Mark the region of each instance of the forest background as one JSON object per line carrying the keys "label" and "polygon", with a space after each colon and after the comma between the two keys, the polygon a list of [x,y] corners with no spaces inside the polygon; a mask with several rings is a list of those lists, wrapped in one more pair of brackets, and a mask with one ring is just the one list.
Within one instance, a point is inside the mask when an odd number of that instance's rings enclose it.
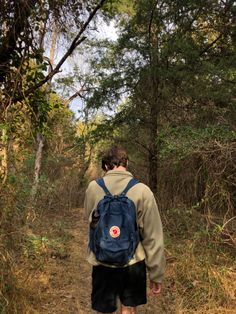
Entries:
{"label": "forest background", "polygon": [[[0,86],[1,111],[0,130],[1,134],[0,153],[1,194],[0,205],[0,313],[47,313],[38,307],[43,296],[29,289],[31,279],[36,270],[43,273],[50,258],[63,258],[69,240],[62,220],[73,210],[82,207],[84,192],[89,181],[101,174],[99,159],[102,151],[111,144],[118,143],[126,148],[130,156],[130,171],[141,181],[149,185],[156,196],[164,225],[167,261],[167,271],[163,294],[156,308],[154,303],[151,312],[170,313],[235,313],[236,285],[235,267],[236,217],[236,181],[235,177],[236,163],[236,3],[232,0],[119,0],[84,1],[66,0],[7,0],[0,2]],[[97,31],[106,25],[115,25],[115,36],[104,37]],[[58,224],[49,224],[55,217],[59,220]],[[77,108],[76,115],[71,109],[71,104]],[[71,313],[64,309],[63,313]]]}

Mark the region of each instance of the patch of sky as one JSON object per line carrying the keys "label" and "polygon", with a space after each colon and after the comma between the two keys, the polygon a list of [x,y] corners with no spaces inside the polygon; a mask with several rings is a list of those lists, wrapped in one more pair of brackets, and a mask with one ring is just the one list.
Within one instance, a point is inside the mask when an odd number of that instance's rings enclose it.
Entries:
{"label": "patch of sky", "polygon": [[[76,118],[79,118],[84,109],[85,105],[83,98],[81,98],[79,94],[82,94],[83,88],[83,78],[91,72],[91,68],[89,63],[90,59],[98,53],[95,47],[86,48],[86,42],[93,40],[103,40],[116,41],[118,37],[118,34],[115,21],[105,22],[102,17],[98,16],[95,22],[92,23],[86,32],[87,39],[81,44],[65,62],[62,67],[60,72],[53,78],[53,85],[56,90],[61,96],[61,97],[67,101],[72,98],[69,105],[70,109],[74,112]],[[58,35],[54,64],[58,63],[68,49],[73,39],[76,35],[72,28],[67,35]],[[46,46],[50,47],[50,45],[52,34],[48,34]],[[45,54],[50,55],[50,49],[48,48]],[[79,93],[77,97],[73,97],[77,93]]]}

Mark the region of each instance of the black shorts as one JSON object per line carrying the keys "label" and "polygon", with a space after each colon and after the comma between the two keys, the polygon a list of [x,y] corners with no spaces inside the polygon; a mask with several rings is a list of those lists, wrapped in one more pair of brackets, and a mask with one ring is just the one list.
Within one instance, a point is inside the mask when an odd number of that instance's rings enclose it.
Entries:
{"label": "black shorts", "polygon": [[92,293],[91,297],[92,301],[92,309],[104,313],[109,313],[113,312],[117,310],[117,299],[119,298],[122,304],[126,306],[134,307],[143,304],[147,303],[146,290],[146,266],[144,260],[133,265],[122,268],[114,268],[106,267],[101,265],[97,266],[93,266],[92,277]]}

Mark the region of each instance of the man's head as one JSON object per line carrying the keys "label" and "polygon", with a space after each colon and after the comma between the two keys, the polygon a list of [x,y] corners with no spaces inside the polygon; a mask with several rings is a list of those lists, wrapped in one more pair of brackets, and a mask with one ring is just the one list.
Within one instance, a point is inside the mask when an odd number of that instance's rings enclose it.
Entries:
{"label": "man's head", "polygon": [[128,160],[128,156],[126,150],[119,146],[112,146],[103,154],[102,159],[102,168],[104,171],[111,170],[117,167],[121,166],[125,168],[127,168]]}

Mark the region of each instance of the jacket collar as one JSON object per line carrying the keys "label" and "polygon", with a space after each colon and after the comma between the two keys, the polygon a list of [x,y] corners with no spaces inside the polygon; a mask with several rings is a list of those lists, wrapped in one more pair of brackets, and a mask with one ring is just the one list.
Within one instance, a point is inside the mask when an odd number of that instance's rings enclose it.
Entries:
{"label": "jacket collar", "polygon": [[133,177],[133,176],[129,171],[123,170],[110,170],[104,175],[107,176],[118,176],[116,175],[123,176],[128,176]]}

